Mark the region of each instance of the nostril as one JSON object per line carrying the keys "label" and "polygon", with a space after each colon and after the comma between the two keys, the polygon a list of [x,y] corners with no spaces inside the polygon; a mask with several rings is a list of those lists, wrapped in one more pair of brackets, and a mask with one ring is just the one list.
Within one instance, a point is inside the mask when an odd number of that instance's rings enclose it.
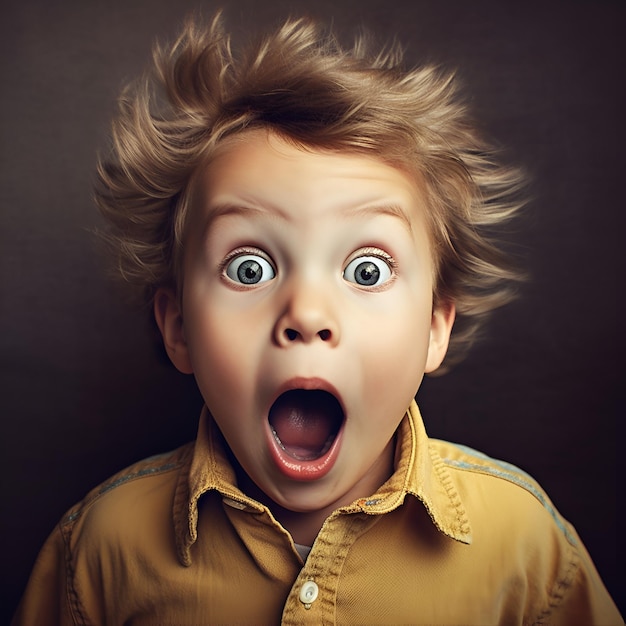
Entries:
{"label": "nostril", "polygon": [[[302,335],[297,331],[288,327],[285,331],[285,335],[288,341],[292,342],[297,340]],[[332,335],[331,331],[327,329],[323,329],[316,334],[320,337],[322,341],[326,341],[330,340]]]}

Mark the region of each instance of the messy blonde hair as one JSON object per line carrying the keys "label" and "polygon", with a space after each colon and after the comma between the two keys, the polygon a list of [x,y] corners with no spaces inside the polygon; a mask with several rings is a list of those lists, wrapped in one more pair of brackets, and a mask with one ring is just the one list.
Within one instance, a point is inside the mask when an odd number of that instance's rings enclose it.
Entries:
{"label": "messy blonde hair", "polygon": [[266,128],[301,146],[372,155],[418,176],[426,196],[435,264],[435,303],[454,302],[458,316],[445,364],[463,357],[490,311],[511,300],[517,275],[488,234],[492,227],[510,219],[520,205],[516,198],[521,179],[517,170],[497,164],[493,150],[478,135],[458,95],[453,75],[430,66],[405,71],[402,66],[402,54],[397,46],[372,52],[364,36],[348,49],[309,19],[290,20],[240,53],[234,54],[220,14],[205,28],[189,19],[179,38],[169,48],[156,47],[152,72],[121,94],[118,115],[113,124],[111,153],[99,163],[95,199],[109,226],[107,237],[115,250],[118,274],[150,305],[159,286],[180,288],[184,228],[191,201],[194,174],[208,163],[222,140],[245,130]]}

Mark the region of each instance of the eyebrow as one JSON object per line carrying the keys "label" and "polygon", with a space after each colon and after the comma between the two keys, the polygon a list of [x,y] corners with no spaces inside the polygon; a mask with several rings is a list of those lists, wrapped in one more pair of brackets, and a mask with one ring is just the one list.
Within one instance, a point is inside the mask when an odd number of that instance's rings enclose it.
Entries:
{"label": "eyebrow", "polygon": [[410,234],[413,234],[413,225],[406,213],[399,205],[393,204],[375,204],[352,208],[341,213],[349,217],[357,217],[371,215],[387,215],[400,219]]}
{"label": "eyebrow", "polygon": [[[251,206],[245,206],[234,203],[224,203],[212,207],[206,220],[203,226],[204,233],[207,233],[214,221],[223,216],[235,215],[244,216],[249,216],[253,214],[277,218],[288,219],[288,216],[276,206],[265,207]],[[384,203],[353,207],[337,211],[337,218],[354,218],[377,215],[386,215],[400,219],[407,230],[409,234],[413,234],[413,225],[406,213],[399,205]]]}
{"label": "eyebrow", "polygon": [[199,225],[201,233],[201,239],[205,239],[208,235],[214,222],[221,217],[225,216],[234,215],[248,216],[252,213],[263,214],[269,214],[266,210],[256,207],[243,206],[233,203],[225,203],[211,207],[206,216]]}
{"label": "eyebrow", "polygon": [[203,226],[203,231],[208,232],[213,222],[221,217],[230,215],[247,217],[253,214],[274,217],[281,217],[286,220],[286,215],[276,207],[267,208],[263,207],[241,205],[234,203],[223,203],[211,207],[205,220]]}

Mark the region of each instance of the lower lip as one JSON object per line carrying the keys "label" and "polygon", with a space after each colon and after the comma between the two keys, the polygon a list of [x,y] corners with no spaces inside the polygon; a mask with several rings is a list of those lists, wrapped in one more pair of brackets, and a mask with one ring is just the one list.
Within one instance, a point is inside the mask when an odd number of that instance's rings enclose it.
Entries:
{"label": "lower lip", "polygon": [[344,425],[342,425],[329,450],[321,457],[310,461],[298,460],[288,455],[282,448],[276,440],[268,423],[266,430],[266,437],[268,441],[270,454],[279,471],[286,477],[292,480],[304,482],[319,480],[328,474],[334,466],[337,460],[343,437]]}

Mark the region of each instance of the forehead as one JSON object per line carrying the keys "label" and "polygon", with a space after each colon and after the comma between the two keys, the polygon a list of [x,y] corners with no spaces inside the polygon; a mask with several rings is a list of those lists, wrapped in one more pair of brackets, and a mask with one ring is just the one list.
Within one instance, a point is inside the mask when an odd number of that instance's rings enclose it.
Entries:
{"label": "forehead", "polygon": [[357,218],[371,210],[388,213],[402,219],[410,230],[417,228],[422,230],[425,211],[424,197],[416,177],[377,158],[367,155],[318,149],[297,145],[266,130],[254,130],[226,139],[217,149],[208,165],[199,173],[196,189],[197,207],[201,218],[210,220],[234,208],[267,210],[287,219],[291,213],[303,217],[322,217],[328,214]]}

